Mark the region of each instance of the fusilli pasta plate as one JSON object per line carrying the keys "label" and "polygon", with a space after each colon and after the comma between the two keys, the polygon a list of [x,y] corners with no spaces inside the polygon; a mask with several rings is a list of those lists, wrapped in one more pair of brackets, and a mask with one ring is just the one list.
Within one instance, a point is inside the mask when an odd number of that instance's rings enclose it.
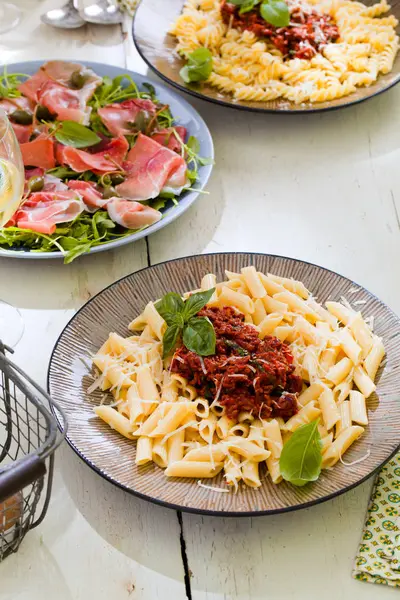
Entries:
{"label": "fusilli pasta plate", "polygon": [[[148,65],[171,84],[191,94],[216,103],[247,110],[270,112],[300,112],[319,111],[343,107],[365,100],[388,89],[400,80],[399,38],[397,32],[400,3],[389,5],[386,0],[358,2],[354,0],[305,0],[300,6],[308,8],[300,10],[298,0],[288,0],[291,13],[290,26],[284,30],[272,27],[272,32],[260,26],[260,17],[254,15],[256,24],[248,17],[239,15],[240,6],[215,0],[171,0],[167,3],[160,0],[143,0],[139,7],[134,21],[133,34],[137,48]],[[179,73],[191,53],[199,48],[207,48],[212,58],[212,71],[204,81],[185,83]],[[301,39],[307,27],[312,30],[312,36],[296,44],[284,39],[294,30],[293,38]]]}

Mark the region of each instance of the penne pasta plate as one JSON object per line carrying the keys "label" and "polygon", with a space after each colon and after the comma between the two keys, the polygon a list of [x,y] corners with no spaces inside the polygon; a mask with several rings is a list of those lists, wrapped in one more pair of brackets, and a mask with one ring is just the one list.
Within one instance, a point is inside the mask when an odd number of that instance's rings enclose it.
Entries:
{"label": "penne pasta plate", "polygon": [[302,282],[267,272],[263,274],[250,265],[237,272],[226,272],[226,281],[218,281],[214,273],[204,273],[195,291],[180,295],[173,291],[148,303],[141,315],[132,315],[129,335],[125,338],[112,331],[92,360],[99,374],[89,391],[104,390],[110,401],[94,408],[95,415],[125,438],[126,443],[136,447],[135,462],[139,467],[153,464],[164,471],[166,477],[209,479],[221,473],[227,489],[237,490],[241,484],[258,490],[266,476],[275,486],[284,480],[298,487],[316,480],[324,469],[330,471],[369,426],[368,407],[376,388],[375,379],[385,352],[383,343],[360,313],[347,303],[332,301],[320,304]]}

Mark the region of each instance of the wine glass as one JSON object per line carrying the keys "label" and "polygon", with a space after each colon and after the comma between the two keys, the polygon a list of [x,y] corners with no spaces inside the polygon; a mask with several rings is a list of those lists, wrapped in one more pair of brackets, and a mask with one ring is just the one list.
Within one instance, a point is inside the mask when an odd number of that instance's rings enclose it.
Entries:
{"label": "wine glass", "polygon": [[[21,204],[24,188],[24,167],[21,153],[19,145],[11,125],[4,111],[0,108],[0,228],[4,226],[10,219]],[[0,339],[3,343],[12,348],[18,343],[22,336],[24,329],[24,325],[21,314],[18,310],[7,303],[0,300]]]}
{"label": "wine glass", "polygon": [[11,3],[5,2],[0,1],[0,33],[4,33],[14,28],[19,24],[21,17],[21,11],[18,7]]}

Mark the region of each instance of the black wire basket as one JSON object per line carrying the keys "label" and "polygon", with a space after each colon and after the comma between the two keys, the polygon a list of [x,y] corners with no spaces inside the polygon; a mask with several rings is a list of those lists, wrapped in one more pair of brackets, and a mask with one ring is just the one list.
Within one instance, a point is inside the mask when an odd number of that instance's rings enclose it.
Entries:
{"label": "black wire basket", "polygon": [[[0,562],[12,553],[17,551],[26,533],[41,523],[47,511],[51,493],[54,465],[54,452],[65,436],[67,424],[65,414],[56,402],[40,387],[5,355],[5,350],[12,351],[0,342]],[[63,433],[59,432],[51,407],[57,411],[63,424]]]}

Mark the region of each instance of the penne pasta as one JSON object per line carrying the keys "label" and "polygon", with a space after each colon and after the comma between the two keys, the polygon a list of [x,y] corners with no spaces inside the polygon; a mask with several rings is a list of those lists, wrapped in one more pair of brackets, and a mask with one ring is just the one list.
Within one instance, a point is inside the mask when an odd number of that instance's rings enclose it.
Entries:
{"label": "penne pasta", "polygon": [[319,404],[322,414],[323,422],[325,426],[328,431],[332,429],[335,424],[340,420],[340,413],[338,408],[335,402],[333,392],[331,389],[326,387],[319,397]]}
{"label": "penne pasta", "polygon": [[352,444],[360,437],[364,430],[363,427],[357,426],[351,426],[340,433],[339,435],[328,448],[323,455],[322,468],[329,468],[336,464],[350,446]]}
{"label": "penne pasta", "polygon": [[[111,404],[104,403],[94,409],[96,415],[130,441],[136,440],[136,466],[152,463],[165,470],[166,477],[211,478],[222,472],[226,484],[238,490],[239,481],[255,490],[263,485],[259,463],[264,462],[273,485],[281,482],[280,459],[283,447],[302,425],[313,423],[318,427],[324,468],[331,468],[362,433],[368,422],[366,399],[377,389],[374,380],[385,353],[382,340],[373,334],[360,313],[352,310],[347,302],[326,302],[326,309],[321,306],[302,283],[293,279],[260,273],[254,266],[241,268],[241,273],[227,272],[227,281],[218,283],[214,274],[208,273],[202,278],[199,290],[183,294],[181,303],[172,295],[159,301],[185,315],[184,301],[195,293],[216,289],[204,310],[215,332],[216,344],[214,353],[197,354],[190,343],[181,338],[166,356],[163,338],[167,325],[152,301],[147,304],[142,314],[130,323],[131,335],[125,338],[112,331],[92,361],[99,370],[87,392],[108,389]],[[196,300],[201,311],[202,294]]]}
{"label": "penne pasta", "polygon": [[366,357],[364,361],[364,367],[365,371],[372,381],[374,380],[380,365],[385,355],[385,351],[384,346],[381,339],[377,336],[373,336],[372,346]]}
{"label": "penne pasta", "polygon": [[351,420],[356,423],[364,426],[368,424],[368,418],[367,414],[365,396],[360,392],[354,390],[350,392],[350,408]]}

